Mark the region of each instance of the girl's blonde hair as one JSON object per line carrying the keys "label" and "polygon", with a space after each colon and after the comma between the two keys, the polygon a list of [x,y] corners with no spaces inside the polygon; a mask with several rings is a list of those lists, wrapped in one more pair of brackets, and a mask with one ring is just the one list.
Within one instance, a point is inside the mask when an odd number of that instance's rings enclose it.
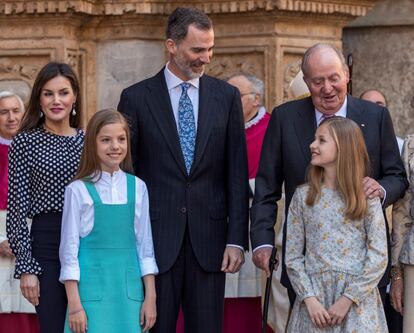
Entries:
{"label": "girl's blonde hair", "polygon": [[[350,219],[354,220],[361,219],[367,214],[368,205],[363,186],[363,177],[370,175],[370,167],[369,158],[362,132],[358,125],[353,121],[349,119],[341,117],[334,117],[324,121],[320,126],[326,126],[334,140],[337,148],[337,159],[336,163],[337,179],[337,188],[345,201],[345,216]],[[306,201],[306,205],[312,205],[320,199],[321,195],[321,188],[324,177],[324,169],[319,166],[310,165],[308,170],[307,177],[309,185]]]}
{"label": "girl's blonde hair", "polygon": [[102,127],[111,124],[122,124],[125,130],[128,145],[125,159],[121,162],[120,167],[123,171],[133,174],[132,159],[130,149],[130,133],[127,121],[126,120],[123,115],[114,109],[105,109],[95,113],[90,120],[87,126],[85,137],[84,145],[78,170],[74,180],[84,180],[92,182],[95,182],[99,180],[101,176],[101,164],[97,152],[97,142],[96,142],[98,134]]}

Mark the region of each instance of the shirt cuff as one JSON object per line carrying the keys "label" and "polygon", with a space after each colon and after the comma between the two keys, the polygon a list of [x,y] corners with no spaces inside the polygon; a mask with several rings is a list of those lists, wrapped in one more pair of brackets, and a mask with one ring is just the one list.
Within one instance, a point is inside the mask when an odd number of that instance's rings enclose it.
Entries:
{"label": "shirt cuff", "polygon": [[5,236],[0,235],[0,243],[1,243],[7,240],[7,237]]}
{"label": "shirt cuff", "polygon": [[233,244],[226,244],[226,247],[234,247],[238,248],[243,252],[244,252],[244,248],[241,246]]}
{"label": "shirt cuff", "polygon": [[387,193],[384,187],[380,185],[379,185],[381,188],[384,194],[384,196],[381,200],[381,204],[384,205],[386,199],[386,195]]}
{"label": "shirt cuff", "polygon": [[21,275],[24,274],[33,274],[38,276],[42,274],[42,269],[36,260],[27,254],[26,254],[20,258],[16,257],[15,266],[14,278],[16,279],[20,279]]}
{"label": "shirt cuff", "polygon": [[345,292],[343,295],[344,296],[351,300],[352,302],[358,306],[359,306],[360,302],[360,299],[357,297]]}
{"label": "shirt cuff", "polygon": [[80,279],[80,273],[79,268],[73,267],[64,267],[66,268],[61,268],[61,270],[59,280],[62,283],[66,282],[64,281],[72,280],[79,281]]}
{"label": "shirt cuff", "polygon": [[297,295],[297,297],[300,303],[301,302],[305,302],[303,301],[307,298],[314,297],[318,298],[314,292],[312,290],[311,292],[307,292],[301,295]]}
{"label": "shirt cuff", "polygon": [[257,246],[254,250],[253,248],[253,253],[257,250],[261,248],[266,248],[264,247],[273,248],[273,246],[269,244],[265,244],[263,245]]}
{"label": "shirt cuff", "polygon": [[143,258],[145,259],[140,259],[139,264],[140,264],[141,276],[142,277],[150,274],[157,275],[159,272],[155,259],[156,258]]}

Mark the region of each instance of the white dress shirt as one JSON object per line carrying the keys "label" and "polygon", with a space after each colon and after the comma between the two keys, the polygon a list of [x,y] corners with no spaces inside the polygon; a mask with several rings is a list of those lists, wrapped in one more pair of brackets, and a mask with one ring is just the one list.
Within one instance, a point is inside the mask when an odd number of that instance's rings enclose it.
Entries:
{"label": "white dress shirt", "polygon": [[[343,104],[340,108],[334,115],[346,118],[347,114],[347,97],[346,97]],[[323,119],[324,116],[325,115],[315,108],[315,115],[317,127],[319,126]]]}
{"label": "white dress shirt", "polygon": [[[174,116],[176,124],[178,130],[178,114],[179,100],[181,96],[182,92],[181,83],[185,82],[191,84],[187,92],[187,93],[192,103],[193,107],[194,116],[196,129],[197,131],[198,123],[199,99],[199,89],[200,79],[198,78],[193,79],[186,81],[184,81],[171,72],[168,67],[170,63],[167,63],[164,70],[164,74],[166,81]],[[238,245],[232,244],[227,244],[226,246],[236,247],[244,251],[243,247]]]}
{"label": "white dress shirt", "polygon": [[[61,240],[59,254],[61,265],[61,269],[59,281],[62,283],[67,280],[75,280],[79,281],[80,273],[78,258],[78,254],[80,239],[85,237],[92,231],[94,224],[94,210],[93,201],[89,194],[85,185],[82,181],[77,180],[66,186],[62,222]],[[135,214],[134,225],[137,254],[142,276],[158,273],[158,268],[156,264],[154,253],[149,212],[148,192],[145,183],[135,176],[136,183]],[[103,204],[127,204],[127,180],[125,172],[118,170],[112,175],[106,172],[102,172],[102,177],[94,184]]]}
{"label": "white dress shirt", "polygon": [[168,69],[169,63],[167,63],[164,70],[164,74],[166,81],[167,87],[169,94],[174,116],[178,130],[178,114],[179,100],[182,94],[182,90],[181,83],[185,82],[191,84],[187,92],[187,93],[192,103],[196,128],[197,130],[198,120],[199,98],[199,78],[191,79],[193,80],[184,81],[179,78]]}

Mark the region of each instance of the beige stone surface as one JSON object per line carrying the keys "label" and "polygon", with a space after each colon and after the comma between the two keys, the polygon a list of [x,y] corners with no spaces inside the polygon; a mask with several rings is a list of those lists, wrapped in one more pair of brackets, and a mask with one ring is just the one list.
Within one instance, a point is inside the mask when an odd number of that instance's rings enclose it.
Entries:
{"label": "beige stone surface", "polygon": [[97,109],[117,106],[121,89],[156,73],[166,61],[166,54],[163,48],[164,32],[167,15],[178,5],[196,6],[209,14],[214,23],[216,36],[213,60],[208,69],[209,74],[223,78],[237,71],[244,71],[258,76],[264,80],[266,86],[265,103],[269,110],[289,98],[288,87],[290,80],[296,75],[303,52],[310,46],[319,41],[331,42],[341,46],[342,27],[353,19],[366,13],[378,0],[246,0],[242,1],[214,0],[175,1],[157,0],[1,0],[0,8],[0,87],[12,85],[27,92],[40,68],[47,62],[53,60],[65,61],[73,65],[78,74],[82,87],[83,103],[86,121]]}
{"label": "beige stone surface", "polygon": [[97,94],[100,98],[97,102],[97,109],[112,107],[116,109],[122,89],[135,83],[151,76],[158,72],[165,62],[164,51],[164,43],[155,41],[140,41],[128,40],[126,41],[107,41],[98,43],[97,52],[97,67],[99,70],[97,73]]}
{"label": "beige stone surface", "polygon": [[378,89],[386,95],[397,135],[404,137],[410,133],[414,133],[414,91],[413,87],[414,77],[414,1],[408,0],[382,0],[366,17],[357,19],[344,29],[343,46],[346,54],[352,53],[354,61],[353,72],[353,90],[355,96],[359,96],[364,90],[373,88]]}

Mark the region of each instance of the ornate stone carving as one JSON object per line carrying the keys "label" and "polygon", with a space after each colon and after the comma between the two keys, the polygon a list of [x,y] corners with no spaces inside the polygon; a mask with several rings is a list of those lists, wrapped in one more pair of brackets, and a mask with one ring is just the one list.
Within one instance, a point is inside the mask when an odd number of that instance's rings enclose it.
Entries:
{"label": "ornate stone carving", "polygon": [[294,98],[291,94],[289,88],[292,81],[293,80],[300,70],[301,66],[301,60],[294,60],[296,61],[290,63],[285,67],[284,74],[283,96],[283,101],[286,101],[291,100]]}
{"label": "ornate stone carving", "polygon": [[38,66],[21,63],[15,59],[8,57],[3,58],[0,54],[0,75],[3,77],[21,78],[27,81],[33,81],[39,69]]}
{"label": "ornate stone carving", "polygon": [[70,65],[73,69],[77,71],[79,54],[78,50],[71,49],[67,49],[66,52],[66,57],[65,62]]}
{"label": "ornate stone carving", "polygon": [[[61,13],[72,12],[83,13],[91,15],[122,15],[127,13],[144,14],[168,14],[175,7],[181,5],[188,5],[187,1],[145,0],[123,0],[119,1],[113,0],[105,0],[101,1],[93,0],[41,0],[37,1],[31,0],[3,0],[0,4],[0,14],[10,15],[23,13],[30,14]],[[221,1],[192,1],[191,5],[195,6],[210,14],[225,13],[230,13],[251,12],[260,10],[271,11],[275,10],[313,13],[320,14],[331,14],[351,16],[359,16],[364,15],[379,0],[336,0],[332,1],[322,0],[255,0],[233,1],[223,0]]]}
{"label": "ornate stone carving", "polygon": [[245,53],[234,52],[230,53],[216,53],[213,58],[212,62],[207,68],[207,74],[219,78],[224,79],[233,74],[237,72],[242,72],[256,75],[259,79],[264,79],[264,57],[263,52],[255,52]]}

